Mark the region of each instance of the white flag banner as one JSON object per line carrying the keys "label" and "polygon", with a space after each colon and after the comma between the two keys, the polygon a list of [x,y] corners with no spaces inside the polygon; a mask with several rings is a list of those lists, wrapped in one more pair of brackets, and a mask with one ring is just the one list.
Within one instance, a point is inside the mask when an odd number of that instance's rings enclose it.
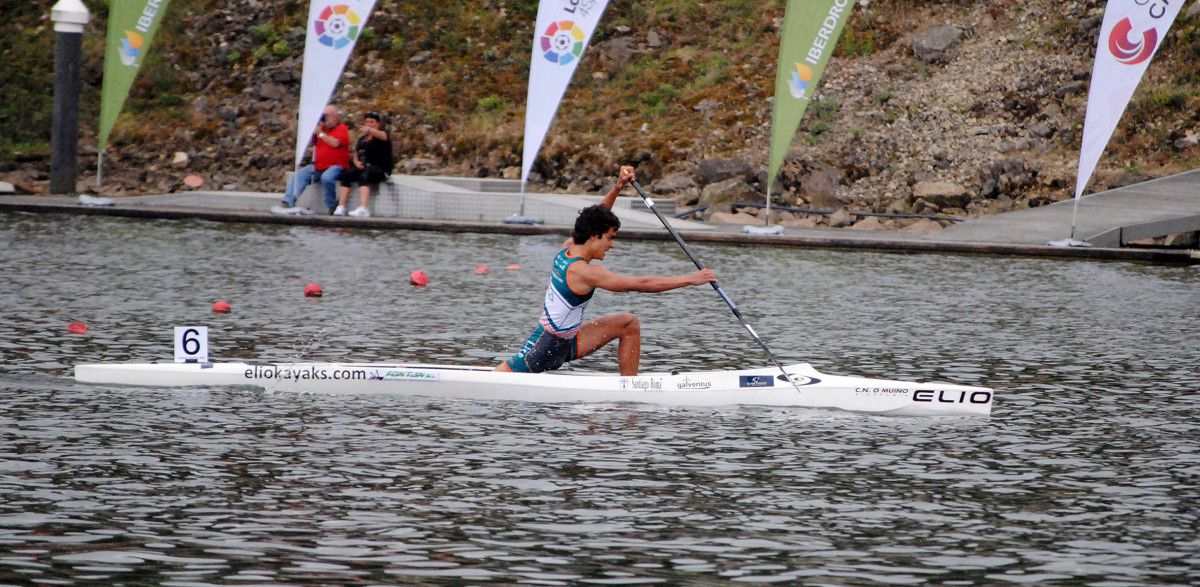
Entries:
{"label": "white flag banner", "polygon": [[1184,2],[1167,0],[1109,0],[1101,28],[1092,76],[1082,142],[1075,197],[1080,198],[1101,156],[1144,73],[1180,10]]}
{"label": "white flag banner", "polygon": [[298,166],[312,133],[320,118],[323,109],[328,103],[357,40],[361,35],[376,0],[311,0],[305,46],[296,145],[295,161]]}
{"label": "white flag banner", "polygon": [[565,91],[582,57],[584,51],[606,7],[608,0],[541,0],[534,32],[527,100],[521,181],[524,185]]}

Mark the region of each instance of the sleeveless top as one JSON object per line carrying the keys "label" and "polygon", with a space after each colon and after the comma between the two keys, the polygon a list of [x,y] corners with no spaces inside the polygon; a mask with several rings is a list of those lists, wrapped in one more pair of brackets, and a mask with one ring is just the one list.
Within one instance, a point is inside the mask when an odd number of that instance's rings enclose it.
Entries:
{"label": "sleeveless top", "polygon": [[567,284],[567,272],[571,265],[577,262],[586,262],[583,258],[566,256],[569,249],[564,249],[556,255],[553,261],[550,279],[540,320],[541,325],[550,333],[561,338],[574,338],[582,324],[586,306],[594,294],[594,290],[582,296],[572,291]]}

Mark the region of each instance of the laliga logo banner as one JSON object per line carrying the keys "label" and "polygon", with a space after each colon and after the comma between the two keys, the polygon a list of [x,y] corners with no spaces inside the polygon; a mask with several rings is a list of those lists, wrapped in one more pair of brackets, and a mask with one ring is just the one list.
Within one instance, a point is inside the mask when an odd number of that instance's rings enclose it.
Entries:
{"label": "laliga logo banner", "polygon": [[1145,71],[1184,3],[1179,0],[1109,0],[1101,29],[1092,76],[1082,142],[1075,197],[1080,198],[1102,154]]}
{"label": "laliga logo banner", "polygon": [[591,35],[595,30],[606,7],[608,0],[541,0],[533,38],[529,83],[528,87],[521,182],[523,186],[568,85],[581,59]]}
{"label": "laliga logo banner", "polygon": [[312,0],[310,5],[305,46],[296,145],[295,162],[297,166],[302,158],[312,132],[319,120],[323,109],[328,103],[357,40],[366,24],[376,0]]}

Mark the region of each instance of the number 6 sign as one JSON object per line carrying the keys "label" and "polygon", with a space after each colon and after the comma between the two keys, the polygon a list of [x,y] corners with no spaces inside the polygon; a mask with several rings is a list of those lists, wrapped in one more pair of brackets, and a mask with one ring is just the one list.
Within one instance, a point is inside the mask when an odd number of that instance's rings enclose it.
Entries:
{"label": "number 6 sign", "polygon": [[174,356],[175,362],[208,362],[208,329],[204,326],[191,326],[187,327],[174,327]]}

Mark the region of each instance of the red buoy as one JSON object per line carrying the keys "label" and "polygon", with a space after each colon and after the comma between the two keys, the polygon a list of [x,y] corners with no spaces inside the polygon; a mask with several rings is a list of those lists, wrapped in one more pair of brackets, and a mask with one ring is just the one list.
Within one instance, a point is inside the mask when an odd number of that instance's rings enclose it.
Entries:
{"label": "red buoy", "polygon": [[323,289],[319,284],[315,283],[310,283],[305,286],[304,293],[305,297],[323,297]]}
{"label": "red buoy", "polygon": [[231,306],[228,302],[223,300],[220,300],[213,303],[212,308],[213,313],[227,313],[231,312]]}
{"label": "red buoy", "polygon": [[477,274],[485,274],[489,273],[490,269],[487,265],[478,265],[474,271]]}
{"label": "red buoy", "polygon": [[518,270],[520,269],[520,265],[516,263],[511,263],[506,266],[507,271],[508,270]]}
{"label": "red buoy", "polygon": [[73,322],[68,324],[67,331],[72,334],[88,334],[88,329],[87,325],[81,322]]}
{"label": "red buoy", "polygon": [[429,282],[429,276],[419,269],[410,273],[410,282],[413,286],[420,287],[425,287]]}

